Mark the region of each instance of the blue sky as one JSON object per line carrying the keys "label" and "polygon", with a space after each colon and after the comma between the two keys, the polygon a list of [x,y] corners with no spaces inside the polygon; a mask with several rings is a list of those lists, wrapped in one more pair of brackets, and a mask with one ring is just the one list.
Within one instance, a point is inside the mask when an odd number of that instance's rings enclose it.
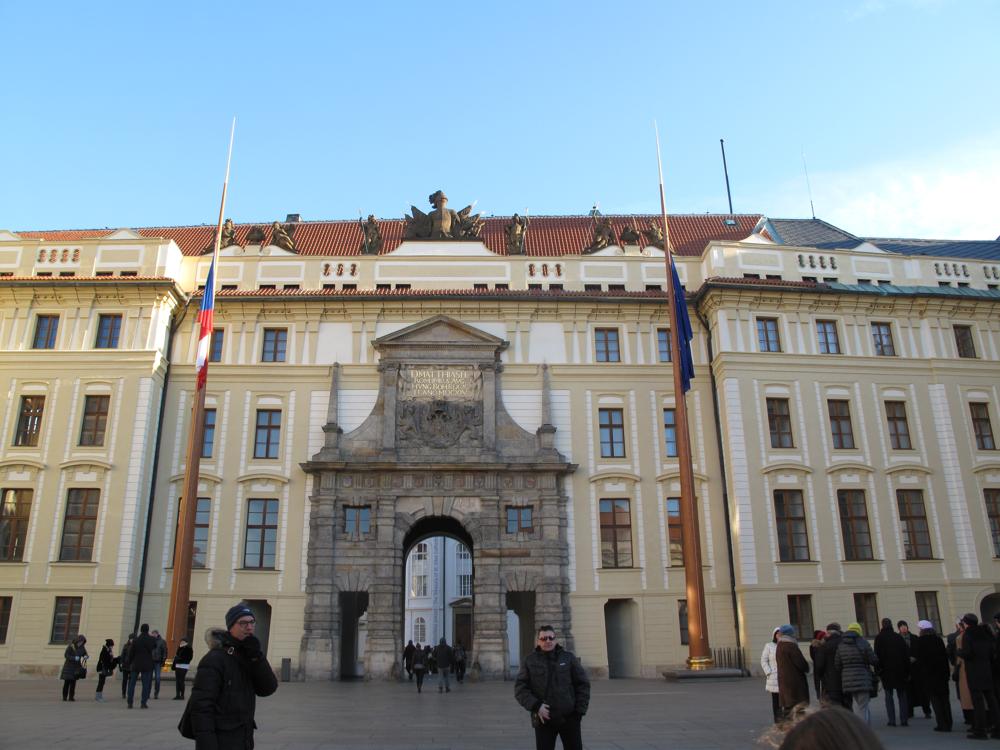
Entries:
{"label": "blue sky", "polygon": [[843,0],[839,2],[761,2],[308,3],[302,2],[40,3],[0,0],[4,105],[0,113],[0,227],[15,230],[215,223],[231,117],[238,118],[227,214],[239,221],[271,221],[296,211],[305,219],[401,216],[411,203],[425,210],[427,194],[442,187],[456,208],[474,200],[485,214],[581,214],[596,201],[605,213],[659,211],[652,121],[658,120],[663,143],[668,210],[678,213],[728,210],[718,139],[725,138],[735,211],[786,217],[810,216],[802,153],[808,164],[817,215],[859,235],[992,239],[1000,233],[1000,57],[995,53],[1000,3],[992,0]]}

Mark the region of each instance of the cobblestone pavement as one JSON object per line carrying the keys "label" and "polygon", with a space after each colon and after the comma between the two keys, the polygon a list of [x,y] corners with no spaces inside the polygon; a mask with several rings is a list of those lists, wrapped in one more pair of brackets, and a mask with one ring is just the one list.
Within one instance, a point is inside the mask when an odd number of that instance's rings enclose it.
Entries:
{"label": "cobblestone pavement", "polygon": [[[433,677],[418,695],[413,683],[282,683],[274,697],[258,700],[256,745],[259,750],[355,750],[375,748],[438,750],[495,750],[534,747],[528,715],[513,700],[513,682],[491,682],[454,685],[451,694],[439,694]],[[759,678],[677,683],[651,680],[606,680],[593,683],[591,709],[583,723],[587,750],[751,748],[768,725],[770,701]],[[150,710],[126,710],[118,681],[106,685],[104,704],[94,702],[95,678],[79,682],[75,703],[61,702],[59,680],[0,681],[0,748],[45,749],[193,748],[193,743],[181,737],[176,728],[184,703],[172,700],[174,683],[164,679],[160,700],[150,700]],[[873,724],[887,748],[943,750],[967,746],[959,706],[952,702],[958,725],[950,736],[932,732],[933,719],[915,718],[909,727],[887,728],[881,694],[873,703]]]}

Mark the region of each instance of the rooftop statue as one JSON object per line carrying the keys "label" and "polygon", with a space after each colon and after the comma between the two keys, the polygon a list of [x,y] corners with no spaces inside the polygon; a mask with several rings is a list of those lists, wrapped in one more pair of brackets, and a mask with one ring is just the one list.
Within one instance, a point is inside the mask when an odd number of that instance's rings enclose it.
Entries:
{"label": "rooftop statue", "polygon": [[508,255],[521,255],[525,254],[525,243],[529,222],[526,217],[521,217],[515,213],[512,218],[512,223],[505,227],[505,240],[506,250]]}
{"label": "rooftop statue", "polygon": [[263,227],[256,224],[255,226],[251,227],[247,235],[246,242],[247,240],[248,245],[263,245],[266,238],[266,233]]}
{"label": "rooftop statue", "polygon": [[271,240],[270,244],[291,252],[295,252],[295,243],[292,237],[295,229],[294,223],[282,226],[278,220],[272,223],[271,234]]}
{"label": "rooftop statue", "polygon": [[359,216],[359,224],[361,227],[363,237],[361,250],[362,254],[371,255],[377,255],[380,251],[382,247],[382,240],[381,231],[376,217],[370,213],[366,222],[362,222]]}
{"label": "rooftop statue", "polygon": [[636,229],[632,227],[627,227],[621,231],[619,237],[622,245],[637,245],[641,242],[642,237]]}
{"label": "rooftop statue", "polygon": [[470,205],[457,212],[447,208],[448,197],[439,190],[429,196],[429,201],[435,208],[428,214],[411,205],[412,216],[407,214],[404,239],[463,240],[478,239],[483,225],[480,214],[472,214],[472,206]]}
{"label": "rooftop statue", "polygon": [[649,245],[660,249],[664,249],[664,237],[663,228],[661,222],[655,219],[650,219],[648,223],[648,228],[641,231],[647,238]]}
{"label": "rooftop statue", "polygon": [[239,244],[236,239],[236,229],[234,223],[231,218],[227,218],[222,228],[220,248],[227,248],[227,247]]}
{"label": "rooftop statue", "polygon": [[617,242],[614,231],[611,225],[611,221],[609,217],[597,216],[594,224],[592,241],[583,251],[584,254],[589,254],[616,244]]}

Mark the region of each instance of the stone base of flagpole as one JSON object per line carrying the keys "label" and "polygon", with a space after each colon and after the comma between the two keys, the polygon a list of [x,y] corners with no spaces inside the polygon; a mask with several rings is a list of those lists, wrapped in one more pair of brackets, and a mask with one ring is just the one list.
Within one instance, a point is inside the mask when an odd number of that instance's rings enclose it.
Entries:
{"label": "stone base of flagpole", "polygon": [[666,670],[662,673],[667,680],[674,680],[737,678],[745,676],[744,671],[738,668],[720,667],[715,666],[712,657],[697,657],[687,659],[687,668],[681,668],[674,670]]}

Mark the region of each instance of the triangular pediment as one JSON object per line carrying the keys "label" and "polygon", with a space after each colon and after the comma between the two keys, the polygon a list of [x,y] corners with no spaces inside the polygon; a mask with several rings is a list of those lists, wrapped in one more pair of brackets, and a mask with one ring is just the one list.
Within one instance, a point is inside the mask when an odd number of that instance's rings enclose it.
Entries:
{"label": "triangular pediment", "polygon": [[413,344],[421,345],[430,344],[468,345],[472,344],[486,346],[506,348],[508,342],[494,335],[445,315],[437,315],[374,340],[373,345],[376,349],[386,345]]}
{"label": "triangular pediment", "polygon": [[130,228],[119,228],[108,235],[103,239],[110,240],[124,239],[131,240],[138,240],[143,239],[139,233]]}

